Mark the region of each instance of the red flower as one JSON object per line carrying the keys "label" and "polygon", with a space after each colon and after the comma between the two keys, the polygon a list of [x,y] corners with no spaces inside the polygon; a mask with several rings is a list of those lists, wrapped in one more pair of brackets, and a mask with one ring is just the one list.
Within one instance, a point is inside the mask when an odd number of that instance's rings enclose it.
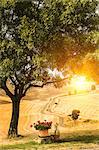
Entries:
{"label": "red flower", "polygon": [[45,120],[43,122],[39,121],[36,121],[38,122],[33,124],[35,125],[33,125],[36,130],[40,130],[51,129],[52,122],[49,122]]}
{"label": "red flower", "polygon": [[30,127],[33,127],[33,125],[30,125]]}

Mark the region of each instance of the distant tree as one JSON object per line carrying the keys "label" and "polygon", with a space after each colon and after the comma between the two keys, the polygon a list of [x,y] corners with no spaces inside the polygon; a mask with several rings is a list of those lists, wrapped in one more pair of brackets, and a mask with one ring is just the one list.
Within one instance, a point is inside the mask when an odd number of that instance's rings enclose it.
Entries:
{"label": "distant tree", "polygon": [[[63,60],[62,65],[65,63],[65,59],[68,57],[67,53],[69,54],[70,49],[59,49],[62,45],[64,40],[68,37],[77,41],[81,39],[85,42],[85,37],[92,31],[96,31],[98,24],[98,15],[94,12],[96,12],[97,0],[90,1],[92,0],[76,0],[78,1],[70,0],[72,1],[66,0],[31,0],[27,1],[23,0],[4,0],[6,1],[1,0],[0,3],[0,84],[1,88],[5,91],[7,96],[9,96],[12,102],[12,115],[9,129],[8,136],[18,136],[18,126],[19,112],[20,102],[22,98],[26,95],[27,90],[31,87],[42,87],[50,82],[47,70],[48,67],[53,68]],[[11,91],[7,83],[13,84],[13,90]]]}

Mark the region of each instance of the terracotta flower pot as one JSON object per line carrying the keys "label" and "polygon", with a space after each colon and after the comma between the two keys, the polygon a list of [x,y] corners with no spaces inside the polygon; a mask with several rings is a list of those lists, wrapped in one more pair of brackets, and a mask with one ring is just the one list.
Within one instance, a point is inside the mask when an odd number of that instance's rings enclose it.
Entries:
{"label": "terracotta flower pot", "polygon": [[44,137],[48,136],[48,130],[39,130],[39,135],[40,137]]}

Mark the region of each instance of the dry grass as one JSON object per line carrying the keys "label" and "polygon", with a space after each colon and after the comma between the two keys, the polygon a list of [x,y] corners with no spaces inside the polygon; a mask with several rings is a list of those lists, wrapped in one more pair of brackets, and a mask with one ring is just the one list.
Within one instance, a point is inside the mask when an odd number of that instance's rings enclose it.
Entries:
{"label": "dry grass", "polygon": [[[73,133],[70,135],[64,135],[64,138],[59,141],[60,142],[49,144],[41,144],[35,143],[33,137],[29,136],[19,140],[20,139],[14,139],[14,144],[12,145],[8,144],[6,145],[2,145],[0,148],[0,150],[20,150],[18,149],[25,150],[86,150],[84,149],[89,150],[99,150],[99,135],[93,134],[89,135],[88,136],[86,132],[82,134],[81,132],[77,133]],[[98,133],[99,131],[99,130],[97,131]]]}
{"label": "dry grass", "polygon": [[[46,87],[43,89],[32,89],[28,92],[26,97],[22,100],[20,110],[19,129],[19,133],[20,133],[25,136],[23,138],[13,139],[7,139],[7,133],[10,121],[11,111],[11,103],[9,98],[5,97],[4,92],[0,91],[0,125],[0,146],[1,144],[0,150],[4,150],[2,149],[9,150],[14,149],[19,150],[17,149],[36,150],[72,150],[70,149],[77,150],[82,149],[95,150],[95,149],[99,150],[99,121],[91,120],[79,120],[76,124],[72,121],[70,121],[64,120],[64,124],[63,126],[61,125],[60,127],[62,143],[58,143],[45,145],[42,145],[36,144],[32,141],[37,137],[34,130],[30,128],[30,124],[34,122],[38,117],[40,118],[45,117],[45,114],[42,114],[42,115],[38,113],[39,109],[45,105],[48,101],[50,97],[64,93],[64,90],[60,89],[56,89],[52,87]],[[48,115],[46,114],[46,116],[50,116]]]}

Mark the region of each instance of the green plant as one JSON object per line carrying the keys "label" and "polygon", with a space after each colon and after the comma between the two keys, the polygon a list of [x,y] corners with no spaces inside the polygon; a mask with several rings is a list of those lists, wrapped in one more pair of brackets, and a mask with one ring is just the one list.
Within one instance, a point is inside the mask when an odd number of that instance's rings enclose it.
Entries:
{"label": "green plant", "polygon": [[32,125],[29,126],[31,127],[35,126],[33,127],[37,130],[46,130],[51,129],[52,124],[52,120],[51,122],[47,122],[45,119],[44,122],[37,121],[37,123],[35,123]]}

